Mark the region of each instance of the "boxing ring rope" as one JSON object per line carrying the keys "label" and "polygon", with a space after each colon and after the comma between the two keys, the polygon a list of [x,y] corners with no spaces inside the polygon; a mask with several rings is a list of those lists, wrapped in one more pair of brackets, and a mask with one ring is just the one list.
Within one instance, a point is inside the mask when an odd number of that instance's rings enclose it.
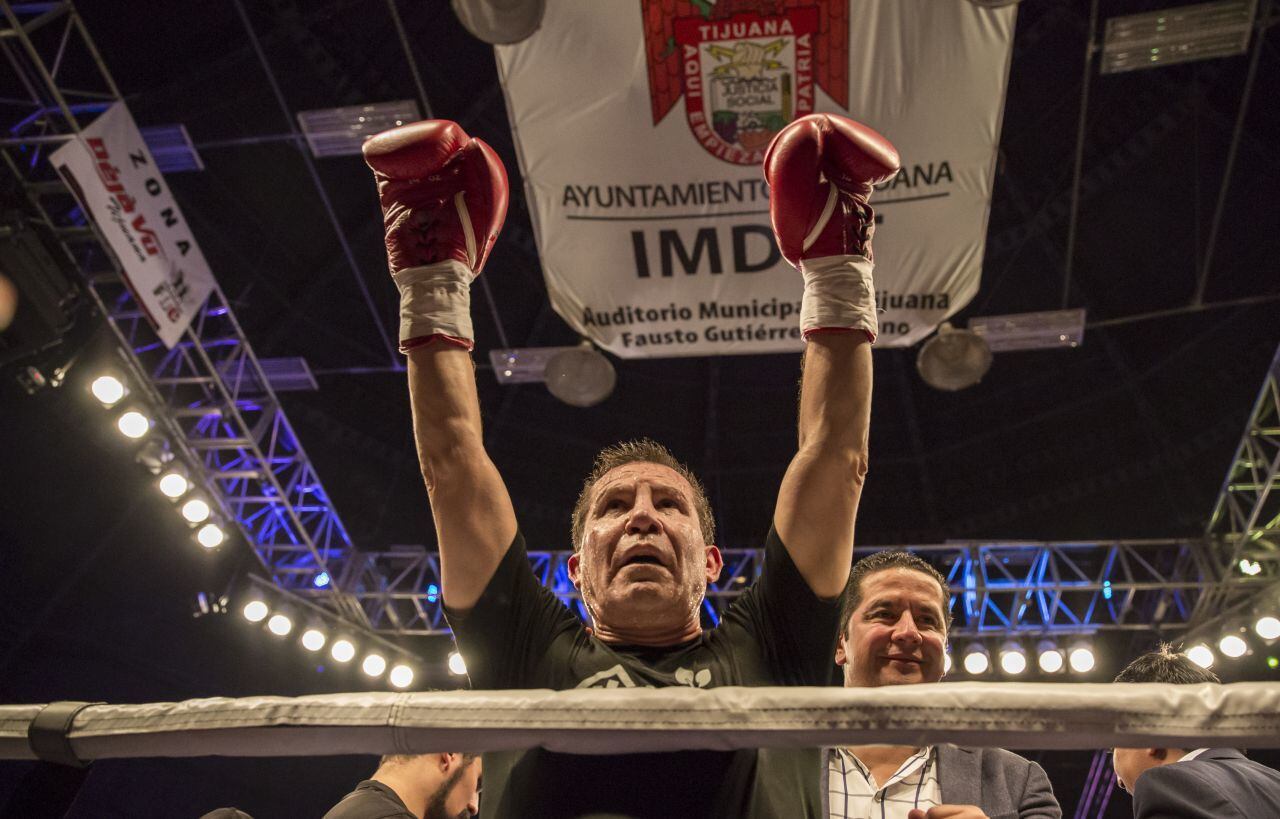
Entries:
{"label": "boxing ring rope", "polygon": [[[1280,747],[1280,683],[1176,686],[1157,684],[997,683],[960,682],[874,688],[726,687],[703,690],[682,687],[512,691],[386,692],[288,697],[219,698],[127,705],[68,703],[0,706],[0,759],[47,759],[70,762],[109,758],[221,756],[293,756],[511,750],[543,747],[553,751],[592,754],[770,747],[796,748],[848,744],[920,744],[945,742],[1016,749],[1090,749],[1114,747]],[[44,710],[41,727],[43,751],[34,751],[28,729]]]}

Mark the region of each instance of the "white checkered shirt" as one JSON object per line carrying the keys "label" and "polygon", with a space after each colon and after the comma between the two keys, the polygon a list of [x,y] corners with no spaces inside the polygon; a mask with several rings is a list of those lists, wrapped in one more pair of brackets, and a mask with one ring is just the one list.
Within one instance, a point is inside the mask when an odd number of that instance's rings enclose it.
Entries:
{"label": "white checkered shirt", "polygon": [[877,787],[870,770],[846,748],[831,749],[829,753],[829,793],[830,819],[907,819],[909,811],[915,808],[926,810],[939,804],[941,797],[937,774],[936,753],[933,746],[927,746],[908,758],[883,786]]}

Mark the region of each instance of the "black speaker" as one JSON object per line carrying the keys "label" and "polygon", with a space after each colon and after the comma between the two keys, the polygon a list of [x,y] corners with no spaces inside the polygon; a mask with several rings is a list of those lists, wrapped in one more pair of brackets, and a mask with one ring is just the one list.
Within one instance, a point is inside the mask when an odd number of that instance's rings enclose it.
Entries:
{"label": "black speaker", "polygon": [[57,343],[73,326],[81,295],[70,264],[56,240],[44,225],[26,221],[20,212],[0,213],[0,272],[10,279],[18,291],[16,312],[11,325],[0,334],[0,367],[39,352]]}

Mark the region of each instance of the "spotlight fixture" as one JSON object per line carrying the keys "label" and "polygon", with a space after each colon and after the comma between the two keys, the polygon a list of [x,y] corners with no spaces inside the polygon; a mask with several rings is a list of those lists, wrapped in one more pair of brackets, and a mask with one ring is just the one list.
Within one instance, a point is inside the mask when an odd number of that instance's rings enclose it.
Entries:
{"label": "spotlight fixture", "polygon": [[327,571],[322,571],[315,575],[313,581],[313,585],[317,588],[323,588],[328,587],[331,581],[331,577]]}
{"label": "spotlight fixture", "polygon": [[1280,619],[1274,616],[1267,615],[1258,618],[1255,623],[1254,628],[1255,633],[1264,640],[1275,640],[1280,637]]}
{"label": "spotlight fixture", "polygon": [[616,384],[616,371],[607,358],[593,347],[589,341],[584,341],[580,346],[567,349],[553,356],[546,364],[544,376],[547,387],[553,396],[572,406],[586,408],[600,403],[611,395]]}
{"label": "spotlight fixture", "polygon": [[1002,671],[1009,675],[1020,675],[1027,669],[1027,658],[1024,649],[1017,642],[1009,641],[1002,646],[999,652],[999,660]]}
{"label": "spotlight fixture", "polygon": [[950,651],[946,651],[944,654],[944,675],[948,674],[952,671],[953,663],[952,657]]}
{"label": "spotlight fixture", "polygon": [[242,610],[243,615],[249,622],[256,623],[260,622],[268,616],[269,609],[266,603],[260,599],[254,599],[247,603]]}
{"label": "spotlight fixture", "polygon": [[121,415],[117,420],[117,427],[122,434],[131,439],[139,439],[146,435],[151,425],[151,420],[138,410],[129,410]]}
{"label": "spotlight fixture", "polygon": [[988,650],[981,643],[975,643],[967,647],[963,659],[963,667],[968,674],[977,676],[986,673],[990,667],[990,658]]}
{"label": "spotlight fixture", "polygon": [[211,513],[211,510],[207,502],[199,498],[192,498],[183,504],[181,511],[182,515],[189,523],[196,524],[201,523],[208,519]]}
{"label": "spotlight fixture", "polygon": [[159,490],[167,497],[173,499],[177,499],[186,493],[190,488],[191,484],[185,476],[176,470],[171,470],[162,476],[158,483]]}
{"label": "spotlight fixture", "polygon": [[126,390],[122,381],[113,375],[101,375],[93,380],[90,385],[90,390],[94,397],[106,407],[110,408],[120,401],[126,394]]}
{"label": "spotlight fixture", "polygon": [[361,668],[364,673],[371,677],[378,677],[385,671],[387,663],[384,657],[376,653],[371,653],[364,658]]}
{"label": "spotlight fixture", "polygon": [[917,356],[916,366],[921,378],[930,386],[941,391],[957,391],[977,384],[989,370],[992,363],[992,352],[984,338],[969,330],[955,328],[945,321],[938,327],[937,334],[924,343]]}
{"label": "spotlight fixture", "polygon": [[1053,641],[1046,640],[1041,642],[1037,645],[1038,665],[1041,671],[1047,674],[1057,674],[1065,668],[1065,659],[1064,654]]}
{"label": "spotlight fixture", "polygon": [[276,613],[271,616],[267,623],[267,629],[277,636],[283,637],[288,635],[292,631],[293,625],[293,621],[287,614],[281,613]]}
{"label": "spotlight fixture", "polygon": [[456,651],[449,653],[448,660],[448,667],[451,673],[461,676],[467,674],[466,666],[461,654]]}
{"label": "spotlight fixture", "polygon": [[352,642],[344,638],[335,641],[332,645],[330,650],[330,654],[333,659],[340,663],[347,663],[355,656],[355,647]]}
{"label": "spotlight fixture", "polygon": [[1074,672],[1082,674],[1092,671],[1096,664],[1096,658],[1093,649],[1086,643],[1078,643],[1070,648],[1067,659],[1070,669]]}
{"label": "spotlight fixture", "polygon": [[200,545],[207,549],[213,549],[220,545],[225,539],[225,535],[221,527],[214,523],[206,523],[197,532],[196,538]]}
{"label": "spotlight fixture", "polygon": [[393,687],[404,689],[413,683],[414,676],[413,669],[407,665],[403,664],[397,664],[391,668],[389,675],[389,681]]}
{"label": "spotlight fixture", "polygon": [[1186,656],[1193,662],[1199,666],[1206,669],[1211,668],[1215,662],[1215,656],[1210,648],[1205,643],[1200,643],[1191,647],[1185,651]]}
{"label": "spotlight fixture", "polygon": [[1223,636],[1218,643],[1218,647],[1222,654],[1233,659],[1243,656],[1248,651],[1248,646],[1244,639],[1237,633],[1230,633]]}
{"label": "spotlight fixture", "polygon": [[320,629],[314,627],[306,629],[301,637],[301,643],[306,650],[314,652],[323,648],[326,642],[326,636]]}

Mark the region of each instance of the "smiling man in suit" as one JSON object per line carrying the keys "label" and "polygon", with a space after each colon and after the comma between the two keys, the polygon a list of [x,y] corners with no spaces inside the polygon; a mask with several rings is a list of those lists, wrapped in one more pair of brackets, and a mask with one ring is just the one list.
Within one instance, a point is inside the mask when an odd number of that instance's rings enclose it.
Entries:
{"label": "smiling man in suit", "polygon": [[[1247,758],[1236,749],[1203,747],[1194,749],[1155,748],[1115,748],[1113,761],[1117,779],[1122,788],[1132,794],[1135,819],[1256,819],[1260,817],[1280,817],[1280,773]],[[1183,654],[1174,653],[1167,644],[1134,660],[1114,680],[1118,683],[1159,683],[1184,685],[1221,682],[1214,673],[1195,664]]]}
{"label": "smiling man in suit", "polygon": [[[889,819],[1060,819],[1061,810],[1042,767],[1006,750],[991,748],[967,748],[941,744],[922,747],[898,746],[857,746],[834,748],[829,751],[826,789],[830,819],[874,816]],[[842,603],[842,628],[834,660],[842,667],[845,687],[870,687],[938,682],[944,674],[945,650],[950,622],[949,592],[945,578],[924,560],[903,551],[881,551],[861,560],[852,568]]]}

